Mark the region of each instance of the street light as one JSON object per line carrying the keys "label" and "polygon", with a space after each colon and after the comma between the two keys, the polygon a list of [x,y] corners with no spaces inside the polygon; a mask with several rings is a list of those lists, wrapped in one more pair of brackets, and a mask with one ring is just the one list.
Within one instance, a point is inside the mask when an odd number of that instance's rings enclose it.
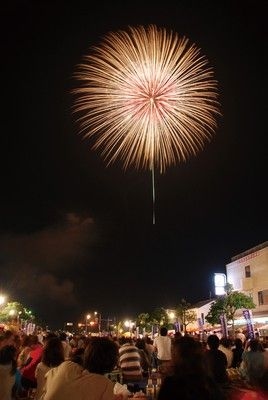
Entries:
{"label": "street light", "polygon": [[176,315],[175,311],[172,310],[168,312],[168,316],[170,320],[175,328],[175,332],[180,331],[180,326],[177,315]]}
{"label": "street light", "polygon": [[15,316],[17,319],[17,311],[15,309],[11,309],[8,314],[11,319],[11,323],[14,324],[15,322]]}
{"label": "street light", "polygon": [[99,336],[101,336],[101,313],[99,313],[96,311],[94,312],[95,316],[99,316],[96,318],[98,325]]}
{"label": "street light", "polygon": [[131,336],[131,334],[134,324],[135,323],[130,320],[126,320],[124,323],[125,327],[128,328],[129,336]]}
{"label": "street light", "polygon": [[95,334],[97,329],[100,336],[101,332],[101,314],[97,311],[95,311],[91,313],[86,315],[85,318],[85,329],[87,334],[88,332],[88,328],[91,327],[90,332],[95,332]]}
{"label": "street light", "polygon": [[4,295],[0,295],[0,306],[2,306],[6,301],[6,297]]}
{"label": "street light", "polygon": [[169,318],[173,320],[175,317],[175,313],[173,312],[171,312],[167,315],[169,315]]}
{"label": "street light", "polygon": [[87,335],[88,329],[88,321],[90,320],[91,316],[92,315],[88,314],[86,316],[86,322],[85,326],[86,324],[85,328],[87,328],[85,330]]}

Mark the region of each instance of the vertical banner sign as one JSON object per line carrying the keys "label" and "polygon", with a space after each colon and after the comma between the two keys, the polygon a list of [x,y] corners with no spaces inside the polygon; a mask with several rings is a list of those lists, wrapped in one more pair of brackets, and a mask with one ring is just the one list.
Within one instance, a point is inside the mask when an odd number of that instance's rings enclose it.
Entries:
{"label": "vertical banner sign", "polygon": [[174,323],[175,332],[180,332],[181,330],[180,322],[178,321]]}
{"label": "vertical banner sign", "polygon": [[246,309],[244,310],[243,311],[243,315],[246,321],[247,326],[247,330],[248,336],[251,340],[252,339],[254,338],[254,327],[252,319],[252,315],[251,310]]}
{"label": "vertical banner sign", "polygon": [[202,341],[206,341],[204,339],[204,325],[203,320],[202,318],[198,318],[198,322],[199,330],[201,331],[200,338]]}
{"label": "vertical banner sign", "polygon": [[220,317],[221,326],[222,330],[223,337],[228,337],[228,332],[227,323],[226,316],[225,314],[221,314]]}
{"label": "vertical banner sign", "polygon": [[158,327],[156,325],[152,325],[152,335],[153,339],[154,337],[159,331]]}
{"label": "vertical banner sign", "polygon": [[203,323],[202,318],[198,318],[198,326],[201,331],[203,328]]}

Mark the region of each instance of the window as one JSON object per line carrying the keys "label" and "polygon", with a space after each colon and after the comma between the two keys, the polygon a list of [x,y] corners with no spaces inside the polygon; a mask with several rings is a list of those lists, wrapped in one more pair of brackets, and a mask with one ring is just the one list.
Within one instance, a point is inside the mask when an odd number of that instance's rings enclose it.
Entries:
{"label": "window", "polygon": [[251,275],[250,266],[245,266],[245,277],[247,278],[251,277]]}
{"label": "window", "polygon": [[258,301],[259,305],[268,305],[268,290],[263,290],[265,291],[259,291],[258,294]]}

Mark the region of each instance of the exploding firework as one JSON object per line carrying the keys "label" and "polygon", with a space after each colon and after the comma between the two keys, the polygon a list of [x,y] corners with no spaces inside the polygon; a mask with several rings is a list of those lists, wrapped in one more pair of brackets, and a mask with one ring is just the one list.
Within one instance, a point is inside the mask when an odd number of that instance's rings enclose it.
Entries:
{"label": "exploding firework", "polygon": [[80,84],[73,92],[75,96],[74,107],[82,136],[94,140],[93,148],[98,149],[108,165],[118,159],[122,159],[124,168],[133,165],[137,168],[152,169],[158,168],[162,174],[168,166],[184,161],[201,150],[206,142],[211,140],[217,126],[216,118],[219,113],[217,82],[206,58],[195,44],[189,44],[189,40],[184,37],[180,38],[176,32],[150,25],[146,27],[129,27],[126,31],[109,32],[98,45],[92,47],[89,53],[77,67],[74,76]]}

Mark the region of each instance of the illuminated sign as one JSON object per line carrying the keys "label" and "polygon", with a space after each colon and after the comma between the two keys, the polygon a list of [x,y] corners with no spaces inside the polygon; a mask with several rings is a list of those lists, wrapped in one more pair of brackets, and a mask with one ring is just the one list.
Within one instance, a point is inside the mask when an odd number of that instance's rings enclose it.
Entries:
{"label": "illuminated sign", "polygon": [[215,295],[224,295],[225,293],[224,286],[225,288],[226,282],[226,275],[222,273],[214,273],[214,281],[215,291]]}

